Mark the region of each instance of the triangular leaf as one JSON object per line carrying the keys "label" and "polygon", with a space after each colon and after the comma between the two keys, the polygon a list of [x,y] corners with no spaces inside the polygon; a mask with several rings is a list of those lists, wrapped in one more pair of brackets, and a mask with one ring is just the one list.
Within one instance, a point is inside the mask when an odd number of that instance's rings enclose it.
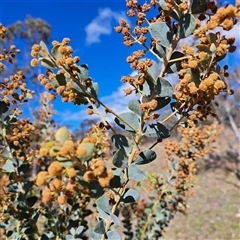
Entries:
{"label": "triangular leaf", "polygon": [[151,124],[146,127],[144,131],[144,135],[148,137],[158,138],[159,139],[168,138],[170,136],[170,132],[163,124],[159,123],[153,123],[155,124]]}
{"label": "triangular leaf", "polygon": [[138,201],[140,199],[140,195],[139,194],[136,190],[132,189],[126,189],[126,190],[122,198],[122,201],[125,203],[129,203]]}
{"label": "triangular leaf", "polygon": [[139,129],[140,123],[140,117],[135,114],[136,113],[130,112],[126,112],[119,115],[125,122],[126,122],[131,126],[133,127],[131,128],[125,123],[120,120],[121,119],[115,118],[115,122],[122,128],[127,131],[134,132],[135,132]]}
{"label": "triangular leaf", "polygon": [[130,153],[132,148],[130,140],[125,136],[124,135],[116,134],[114,135],[113,135],[111,139],[112,139],[112,141],[114,144],[118,149],[123,148],[125,149],[126,154],[129,154]]}
{"label": "triangular leaf", "polygon": [[134,164],[133,164],[129,166],[128,171],[128,178],[131,180],[138,181],[142,181],[146,179],[146,177],[144,173],[143,173],[141,169]]}
{"label": "triangular leaf", "polygon": [[124,149],[125,148],[119,148],[121,149],[117,150],[113,157],[112,164],[113,162],[114,166],[118,167],[119,168],[125,168],[127,166],[128,160],[126,153]]}
{"label": "triangular leaf", "polygon": [[65,144],[64,143],[69,137],[69,132],[65,126],[64,126],[60,128],[59,128],[55,134],[55,139],[61,143],[61,144]]}
{"label": "triangular leaf", "polygon": [[169,97],[174,91],[172,84],[167,80],[163,78],[159,77],[157,81],[156,91],[156,95],[159,97]]}
{"label": "triangular leaf", "polygon": [[172,41],[172,32],[170,27],[167,23],[163,22],[154,22],[156,23],[151,23],[148,29],[151,35],[154,39],[154,40],[158,41],[160,40],[159,44],[165,47],[169,47],[171,45]]}
{"label": "triangular leaf", "polygon": [[131,100],[130,100],[128,104],[128,108],[139,116],[142,117],[144,116],[144,112],[140,109],[139,104],[140,104],[139,100],[133,99]]}
{"label": "triangular leaf", "polygon": [[108,198],[105,196],[101,196],[101,197],[97,199],[96,203],[97,207],[101,209],[107,213],[111,213],[110,212],[112,208],[109,202],[109,198]]}
{"label": "triangular leaf", "polygon": [[207,5],[209,1],[210,0],[193,0],[193,2],[191,6],[191,13],[194,14],[198,14],[206,11],[207,9]]}
{"label": "triangular leaf", "polygon": [[138,165],[145,164],[149,163],[156,159],[156,155],[157,156],[155,152],[152,150],[148,149],[146,150],[145,150],[139,153],[139,154],[136,158],[134,162],[134,163]]}
{"label": "triangular leaf", "polygon": [[179,22],[178,32],[180,39],[185,38],[191,35],[195,29],[196,25],[196,20],[192,14],[186,13],[181,16]]}

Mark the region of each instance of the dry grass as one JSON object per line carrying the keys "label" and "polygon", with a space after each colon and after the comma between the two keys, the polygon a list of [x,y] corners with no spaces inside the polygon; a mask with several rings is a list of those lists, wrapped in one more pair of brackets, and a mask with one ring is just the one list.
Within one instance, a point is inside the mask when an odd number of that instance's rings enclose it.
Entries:
{"label": "dry grass", "polygon": [[[205,164],[202,159],[200,161],[201,168],[199,171],[197,184],[195,188],[195,196],[193,196],[188,199],[188,208],[186,214],[177,213],[166,230],[166,239],[169,240],[240,240],[240,182],[233,173],[226,172],[225,169],[226,164],[221,161],[217,164],[218,168],[211,168],[208,170],[205,169]],[[143,169],[147,171],[154,171],[163,172],[164,150],[164,144],[161,143],[152,149],[156,151],[158,158],[150,164],[144,165]],[[231,141],[232,144],[236,146],[235,138],[230,130],[226,130],[225,134],[219,136],[215,145],[216,147],[216,152],[221,156],[229,148],[228,141]],[[228,139],[224,138],[227,134]],[[151,146],[150,142],[148,145]]]}

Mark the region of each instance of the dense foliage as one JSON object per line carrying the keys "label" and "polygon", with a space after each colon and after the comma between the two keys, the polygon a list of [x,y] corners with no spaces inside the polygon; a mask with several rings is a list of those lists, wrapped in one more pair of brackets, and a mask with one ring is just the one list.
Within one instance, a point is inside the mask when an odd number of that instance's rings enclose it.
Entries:
{"label": "dense foliage", "polygon": [[[59,42],[53,40],[51,49],[43,42],[33,44],[31,54],[31,66],[35,68],[40,62],[47,71],[38,75],[38,80],[45,88],[47,92],[41,95],[41,107],[37,113],[35,122],[20,118],[21,112],[19,108],[36,93],[28,88],[22,71],[15,72],[7,78],[1,79],[0,86],[0,139],[1,143],[0,204],[2,239],[95,239],[121,239],[121,234],[126,239],[161,239],[169,223],[177,211],[186,212],[186,197],[192,194],[196,178],[196,160],[212,151],[211,146],[222,128],[214,120],[208,127],[201,124],[207,119],[217,116],[211,102],[222,92],[233,94],[233,90],[229,88],[224,78],[229,76],[227,64],[223,67],[218,63],[235,50],[234,37],[226,38],[223,33],[232,29],[240,16],[240,1],[235,6],[229,5],[218,9],[215,1],[172,1],[153,0],[140,6],[137,0],[127,0],[128,16],[136,18],[136,25],[132,29],[125,19],[121,19],[115,30],[123,34],[124,44],[128,47],[138,43],[142,49],[132,53],[127,59],[132,69],[136,70],[137,74],[133,76],[123,76],[121,80],[128,85],[125,90],[125,95],[136,94],[135,99],[128,102],[129,111],[122,113],[115,112],[98,99],[98,83],[93,81],[88,74],[88,64],[80,64],[80,56],[75,56],[68,37]],[[60,96],[63,102],[71,102],[77,106],[86,107],[86,115],[97,114],[102,117],[102,121],[92,126],[82,139],[75,140],[68,129],[64,126],[59,128],[51,122],[54,111],[50,103]],[[157,172],[145,172],[142,165],[157,161],[158,157],[153,148],[163,142],[165,146],[165,155],[164,174]],[[4,70],[4,61],[11,62],[20,52],[15,45],[5,47],[0,55],[0,72]],[[107,120],[109,114],[115,115],[115,122],[121,129],[122,133],[116,133],[112,123]],[[179,142],[167,139],[177,126],[180,136]],[[163,119],[160,113],[170,104],[173,113]],[[178,73],[179,78],[177,82],[170,82],[167,77],[173,73]],[[147,192],[149,199],[141,200],[139,193],[143,190]],[[170,129],[164,124],[171,118],[176,120]],[[0,24],[0,34],[3,39],[7,29]],[[184,40],[195,37],[194,46],[190,46]],[[143,144],[151,138],[153,145],[148,148]],[[155,11],[155,17],[148,19],[147,14]],[[148,58],[145,54],[151,54],[155,60]],[[117,231],[117,226],[122,226],[121,233]],[[105,114],[101,114],[100,108],[105,109]]]}

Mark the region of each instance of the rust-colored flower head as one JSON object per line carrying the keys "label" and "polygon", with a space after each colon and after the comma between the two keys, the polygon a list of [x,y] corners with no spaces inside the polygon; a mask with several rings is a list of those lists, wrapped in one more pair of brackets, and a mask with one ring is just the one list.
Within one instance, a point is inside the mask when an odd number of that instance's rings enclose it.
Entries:
{"label": "rust-colored flower head", "polygon": [[43,186],[46,182],[48,178],[48,172],[46,171],[40,171],[37,176],[36,183],[37,186]]}
{"label": "rust-colored flower head", "polygon": [[48,168],[48,172],[50,176],[57,176],[61,175],[62,169],[62,165],[57,161],[53,161],[49,166]]}

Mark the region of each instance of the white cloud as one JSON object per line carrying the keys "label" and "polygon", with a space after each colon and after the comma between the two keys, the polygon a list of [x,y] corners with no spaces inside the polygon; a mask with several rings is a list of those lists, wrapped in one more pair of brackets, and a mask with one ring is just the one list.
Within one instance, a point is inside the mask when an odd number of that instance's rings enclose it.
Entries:
{"label": "white cloud", "polygon": [[[127,84],[123,84],[118,88],[119,89],[111,94],[111,95],[100,98],[100,101],[108,107],[118,114],[119,114],[128,110],[127,106],[129,101],[134,98],[135,98],[135,94],[133,93],[130,95],[125,97],[125,94],[123,90],[129,87]],[[78,123],[87,118],[102,120],[99,116],[95,114],[91,116],[86,115],[86,106],[81,105],[81,111],[75,112],[74,112],[67,110],[59,112],[56,113],[58,119],[60,118],[64,122],[69,123],[76,122]],[[113,122],[115,117],[112,114],[108,113],[107,115],[107,119],[109,122]],[[101,106],[98,110],[100,111],[103,116],[105,116],[105,112]]]}
{"label": "white cloud", "polygon": [[127,19],[126,13],[122,11],[120,12],[115,12],[113,11],[109,8],[105,8],[103,9],[99,9],[99,13],[97,17],[93,19],[91,23],[90,23],[85,27],[86,35],[86,41],[87,45],[90,45],[101,41],[100,38],[101,35],[109,35],[112,33],[113,27],[113,22],[116,26],[117,24],[121,18]]}

